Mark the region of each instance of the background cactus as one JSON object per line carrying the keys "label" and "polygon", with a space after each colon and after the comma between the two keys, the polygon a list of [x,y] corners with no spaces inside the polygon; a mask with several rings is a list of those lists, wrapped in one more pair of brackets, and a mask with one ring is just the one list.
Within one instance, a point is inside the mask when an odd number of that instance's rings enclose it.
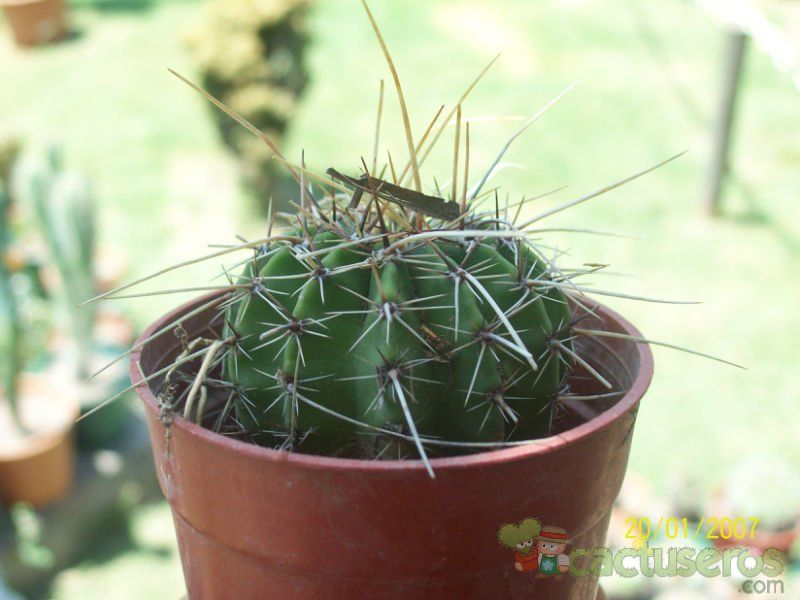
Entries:
{"label": "background cactus", "polygon": [[52,145],[43,156],[30,155],[19,161],[14,169],[13,180],[15,196],[33,208],[50,255],[60,274],[64,311],[67,316],[77,352],[79,376],[86,377],[89,373],[89,357],[92,349],[95,312],[94,306],[78,307],[95,293],[94,262],[95,236],[95,217],[93,203],[86,180],[78,174],[64,170],[60,150]]}
{"label": "background cactus", "polygon": [[[259,128],[279,141],[283,135],[309,78],[303,60],[308,40],[305,17],[310,4],[309,0],[215,0],[207,5],[205,17],[188,35],[188,41],[203,86]],[[260,196],[265,197],[270,193],[278,175],[284,175],[271,160],[271,152],[228,119],[215,115],[216,121],[226,144],[235,151],[241,160],[245,182]]]}
{"label": "background cactus", "polygon": [[10,199],[0,181],[0,383],[2,387],[2,396],[8,404],[12,416],[18,423],[17,386],[17,380],[21,365],[21,326],[15,293],[12,284],[11,273],[6,260],[7,254],[11,244],[11,234],[9,222]]}
{"label": "background cactus", "polygon": [[[12,169],[21,149],[21,141],[14,137],[6,136],[0,138],[0,182],[2,182],[7,186],[9,182]],[[8,193],[8,188],[5,193]]]}

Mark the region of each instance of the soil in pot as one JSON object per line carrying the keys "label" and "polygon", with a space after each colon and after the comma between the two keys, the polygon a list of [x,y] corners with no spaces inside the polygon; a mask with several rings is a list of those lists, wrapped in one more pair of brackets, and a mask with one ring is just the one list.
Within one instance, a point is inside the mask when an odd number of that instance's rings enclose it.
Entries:
{"label": "soil in pot", "polygon": [[4,504],[26,502],[38,507],[59,500],[67,493],[73,477],[75,452],[72,428],[78,413],[77,399],[70,387],[65,385],[56,378],[41,374],[24,374],[20,380],[20,418],[24,431],[20,430],[12,419],[6,403],[0,401],[0,500]]}

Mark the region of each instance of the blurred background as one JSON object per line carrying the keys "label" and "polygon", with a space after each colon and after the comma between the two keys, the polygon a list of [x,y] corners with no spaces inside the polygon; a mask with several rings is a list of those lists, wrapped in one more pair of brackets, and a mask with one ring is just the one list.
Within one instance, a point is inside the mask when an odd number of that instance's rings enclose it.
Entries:
{"label": "blurred background", "polygon": [[[640,180],[549,219],[549,225],[610,230],[642,239],[555,234],[546,239],[575,262],[613,265],[594,286],[631,294],[702,301],[695,305],[663,305],[604,297],[649,338],[720,356],[748,367],[741,370],[666,348],[655,347],[656,378],[639,411],[629,468],[609,541],[624,546],[625,516],[759,516],[768,544],[785,543],[792,557],[784,597],[800,597],[797,536],[800,489],[798,342],[800,327],[800,66],[800,3],[791,0],[718,2],[707,0],[497,0],[407,0],[373,7],[398,67],[414,128],[421,132],[442,103],[450,107],[495,54],[503,53],[463,106],[470,125],[471,170],[480,175],[519,124],[576,79],[581,83],[511,147],[494,182],[514,198],[569,186],[527,209],[532,213],[558,205],[688,149],[687,155]],[[124,360],[87,383],[85,378],[124,350],[144,326],[192,294],[116,300],[76,311],[75,305],[106,289],[206,252],[209,245],[263,234],[269,199],[283,208],[295,193],[259,143],[167,71],[169,67],[194,80],[277,138],[287,158],[321,172],[330,167],[356,173],[362,156],[371,156],[379,80],[387,80],[382,149],[404,158],[403,132],[389,73],[359,2],[337,0],[1,0],[5,22],[0,17],[0,226],[2,313],[0,432],[0,461],[28,452],[26,436],[12,433],[15,422],[55,427],[124,390],[128,382]],[[180,598],[184,591],[170,513],[157,488],[138,400],[127,394],[79,424],[75,442],[64,434],[32,482],[16,473],[5,477],[23,490],[2,490],[0,531],[0,598]],[[737,581],[686,581],[643,579],[602,581],[612,598],[734,598]],[[219,264],[171,274],[149,289],[205,285]],[[422,170],[427,184],[449,178],[449,153],[443,151]]]}

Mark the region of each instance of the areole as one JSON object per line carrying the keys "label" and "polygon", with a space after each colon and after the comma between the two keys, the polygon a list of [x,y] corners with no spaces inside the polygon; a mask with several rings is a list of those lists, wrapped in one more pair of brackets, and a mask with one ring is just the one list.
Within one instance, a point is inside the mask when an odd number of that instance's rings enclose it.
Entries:
{"label": "areole", "polygon": [[[140,347],[131,357],[131,377],[145,406],[159,482],[172,507],[187,587],[192,598],[592,598],[597,592],[596,578],[540,577],[514,569],[514,553],[497,542],[501,526],[533,517],[545,525],[567,531],[571,547],[597,547],[604,543],[611,508],[624,476],[638,404],[652,379],[652,356],[648,346],[617,338],[589,339],[583,354],[628,391],[619,400],[601,407],[595,416],[575,402],[574,426],[556,435],[519,446],[465,456],[430,459],[436,478],[430,479],[422,460],[368,461],[282,452],[238,441],[176,417],[166,432],[154,392],[159,382],[142,383],[144,377],[167,365],[179,350],[180,341],[167,332]],[[596,311],[597,327],[638,337],[640,332],[614,312],[600,305]],[[209,300],[207,296],[194,301],[163,317],[142,334],[143,341]],[[183,325],[190,337],[209,332],[210,310],[187,319]],[[583,394],[601,390],[589,377],[581,384]]]}

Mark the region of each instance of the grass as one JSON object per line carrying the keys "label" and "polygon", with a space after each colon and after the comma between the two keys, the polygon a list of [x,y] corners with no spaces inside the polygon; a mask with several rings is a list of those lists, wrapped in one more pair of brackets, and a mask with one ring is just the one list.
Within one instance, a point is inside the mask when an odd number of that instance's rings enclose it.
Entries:
{"label": "grass", "polygon": [[[0,101],[0,134],[24,136],[34,146],[55,141],[63,145],[69,166],[84,172],[91,178],[100,213],[101,244],[123,254],[128,270],[127,277],[136,277],[168,258],[184,259],[195,255],[204,240],[229,239],[251,215],[238,190],[236,166],[226,153],[209,116],[210,108],[192,98],[167,71],[168,66],[192,74],[181,40],[181,31],[191,22],[200,5],[196,2],[169,0],[150,7],[109,1],[82,2],[72,11],[75,34],[72,39],[34,52],[15,50],[4,36],[0,45],[0,75],[6,83]],[[129,306],[142,323],[170,305],[169,299],[162,298]]]}
{"label": "grass", "polygon": [[[642,295],[703,300],[698,306],[668,306],[609,300],[649,337],[719,355],[749,367],[743,371],[656,347],[656,379],[640,410],[630,464],[666,491],[678,475],[694,477],[710,490],[734,462],[751,453],[784,458],[800,469],[800,446],[794,442],[800,384],[793,376],[797,352],[800,233],[795,194],[800,185],[798,138],[800,131],[796,90],[756,51],[747,56],[734,167],[744,185],[728,189],[723,217],[712,221],[702,214],[701,194],[722,57],[721,33],[691,3],[671,0],[647,3],[648,23],[668,49],[671,75],[689,93],[700,121],[686,113],[643,40],[637,18],[625,0],[604,3],[507,0],[492,5],[468,0],[374,4],[373,9],[397,64],[416,137],[441,104],[451,102],[499,49],[505,52],[464,106],[464,115],[530,115],[575,79],[582,83],[511,148],[505,160],[527,167],[506,170],[495,180],[515,198],[568,184],[557,196],[537,202],[531,213],[585,193],[688,148],[688,155],[648,177],[552,219],[551,223],[620,231],[645,236],[643,241],[556,235],[551,240],[578,261],[608,262],[628,277],[598,278],[596,283]],[[98,10],[84,3],[75,16],[83,34],[75,40],[30,54],[0,47],[0,129],[16,129],[35,141],[58,135],[72,163],[92,175],[102,210],[102,242],[124,250],[132,277],[199,253],[206,241],[226,241],[235,230],[252,231],[252,212],[237,189],[234,170],[217,137],[203,101],[165,72],[168,66],[192,75],[178,35],[199,9],[198,3],[171,1],[139,11]],[[312,83],[283,150],[298,163],[302,149],[311,168],[356,172],[362,156],[370,158],[379,77],[387,80],[383,135],[398,163],[406,160],[404,132],[389,74],[369,25],[356,2],[320,1],[313,15]],[[471,126],[471,172],[478,176],[519,122]],[[423,186],[432,186],[432,173],[450,173],[451,132],[422,170]],[[176,299],[163,297],[129,305],[143,321],[153,318]],[[169,288],[192,280],[188,274],[164,284]]]}

